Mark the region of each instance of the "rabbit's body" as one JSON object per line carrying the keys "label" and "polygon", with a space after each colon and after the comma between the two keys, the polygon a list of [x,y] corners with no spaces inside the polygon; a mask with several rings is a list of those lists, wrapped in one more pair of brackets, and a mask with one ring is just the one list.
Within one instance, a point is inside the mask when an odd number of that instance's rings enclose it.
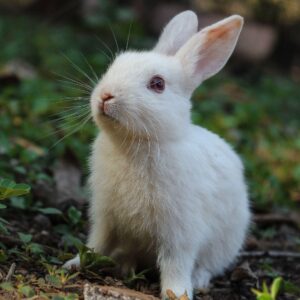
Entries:
{"label": "rabbit's body", "polygon": [[[241,247],[249,221],[249,213],[246,188],[243,178],[243,167],[238,157],[228,145],[219,137],[203,128],[190,125],[189,130],[178,140],[158,144],[151,144],[149,149],[148,140],[127,141],[133,151],[126,153],[119,150],[123,140],[119,141],[119,145],[103,132],[96,138],[91,165],[92,173],[90,182],[93,193],[91,209],[91,218],[94,222],[88,245],[101,253],[111,256],[116,248],[123,249],[126,267],[128,262],[134,265],[140,261],[144,263],[146,258],[156,259],[158,255],[170,255],[173,249],[180,253],[182,262],[189,261],[194,272],[195,288],[199,288],[208,283],[209,278],[204,283],[202,276],[197,283],[197,272],[202,274],[204,268],[211,276],[219,273],[232,262]],[[180,266],[173,266],[175,272],[182,272]],[[104,236],[103,240],[98,238]]]}
{"label": "rabbit's body", "polygon": [[[242,163],[230,146],[219,137],[205,129],[191,124],[190,111],[190,98],[193,91],[202,81],[219,71],[232,53],[243,23],[241,16],[233,16],[197,33],[197,16],[189,11],[178,15],[166,27],[153,51],[123,53],[118,56],[96,86],[91,97],[91,107],[94,120],[102,130],[94,144],[92,157],[90,162],[91,170],[90,185],[92,193],[90,209],[91,230],[89,235],[88,246],[97,252],[114,257],[122,266],[124,273],[138,265],[147,266],[157,264],[160,270],[162,294],[166,296],[166,290],[171,289],[178,297],[186,291],[191,299],[193,289],[207,286],[211,277],[222,272],[235,258],[244,241],[250,217],[246,186],[244,182]],[[78,257],[66,263],[66,268],[80,263]]]}

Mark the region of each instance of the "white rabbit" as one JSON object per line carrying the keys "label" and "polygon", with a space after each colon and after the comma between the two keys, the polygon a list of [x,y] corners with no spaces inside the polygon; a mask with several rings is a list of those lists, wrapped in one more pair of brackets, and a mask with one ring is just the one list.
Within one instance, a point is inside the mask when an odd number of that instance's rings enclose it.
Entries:
{"label": "white rabbit", "polygon": [[[178,297],[186,292],[190,299],[193,295],[193,288],[205,288],[213,276],[220,274],[233,262],[242,246],[249,224],[250,214],[246,185],[244,180],[242,163],[230,146],[221,138],[205,129],[191,124],[190,111],[191,107],[190,98],[194,89],[204,80],[218,72],[228,60],[235,46],[243,24],[243,18],[235,15],[197,32],[198,21],[196,15],[188,10],[173,18],[164,30],[155,48],[151,51],[120,53],[92,92],[91,105],[94,120],[102,130],[95,141],[90,162],[91,171],[90,184],[92,195],[90,206],[90,217],[91,227],[87,246],[102,254],[115,257],[122,265],[125,272],[138,265],[157,264],[161,274],[162,297],[170,288]],[[78,266],[79,257],[65,263],[65,267]]]}

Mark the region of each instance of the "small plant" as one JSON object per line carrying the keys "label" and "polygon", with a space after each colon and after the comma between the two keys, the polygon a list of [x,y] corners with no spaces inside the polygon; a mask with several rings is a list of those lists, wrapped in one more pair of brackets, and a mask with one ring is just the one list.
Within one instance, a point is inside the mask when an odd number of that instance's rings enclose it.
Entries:
{"label": "small plant", "polygon": [[262,289],[262,291],[260,291],[256,289],[252,289],[252,292],[256,295],[256,299],[259,300],[276,300],[279,290],[280,290],[283,279],[280,277],[278,277],[274,279],[269,290],[268,286],[267,288],[266,282],[263,282]]}
{"label": "small plant", "polygon": [[18,196],[28,194],[30,191],[30,186],[26,184],[18,184],[10,180],[6,179],[0,179],[0,200],[3,200],[14,196]]}
{"label": "small plant", "polygon": [[139,273],[134,273],[136,272],[132,269],[129,275],[124,281],[124,283],[130,286],[134,284],[135,282],[139,280],[143,280],[143,281],[147,280],[145,276],[145,274],[149,272],[152,269],[146,269],[142,271]]}
{"label": "small plant", "polygon": [[67,270],[56,267],[58,266],[53,266],[48,264],[44,264],[47,269],[48,273],[46,276],[46,281],[50,283],[52,285],[59,288],[65,285],[72,279],[78,276],[81,273],[77,272],[72,274],[70,274]]}
{"label": "small plant", "polygon": [[88,269],[96,267],[110,267],[115,266],[115,263],[112,258],[108,257],[109,256],[104,256],[95,252],[91,249],[87,247],[83,244],[77,246],[79,252],[80,262],[80,267]]}
{"label": "small plant", "polygon": [[43,248],[40,244],[32,242],[32,235],[30,234],[19,233],[21,232],[18,233],[19,238],[23,244],[22,247],[25,250],[26,254],[31,254],[29,253],[36,255],[42,254],[44,252]]}
{"label": "small plant", "polygon": [[[12,197],[20,196],[21,195],[28,194],[30,191],[30,186],[25,184],[17,184],[14,182],[10,180],[6,179],[1,179],[0,177],[0,201]],[[7,228],[8,222],[4,219],[0,217],[0,233],[8,234],[8,232]],[[0,210],[4,209],[7,207],[4,203],[0,203]]]}

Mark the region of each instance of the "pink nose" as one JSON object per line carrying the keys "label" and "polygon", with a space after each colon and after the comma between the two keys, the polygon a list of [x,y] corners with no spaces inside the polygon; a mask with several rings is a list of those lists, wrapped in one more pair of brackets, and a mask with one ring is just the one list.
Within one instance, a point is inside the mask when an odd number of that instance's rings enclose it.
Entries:
{"label": "pink nose", "polygon": [[106,101],[110,101],[109,100],[114,98],[114,96],[109,93],[102,93],[100,97],[102,101],[99,105],[101,111],[104,112],[104,105]]}
{"label": "pink nose", "polygon": [[114,96],[109,93],[103,93],[102,95],[101,93],[101,98],[103,102],[107,101],[115,97],[112,97]]}

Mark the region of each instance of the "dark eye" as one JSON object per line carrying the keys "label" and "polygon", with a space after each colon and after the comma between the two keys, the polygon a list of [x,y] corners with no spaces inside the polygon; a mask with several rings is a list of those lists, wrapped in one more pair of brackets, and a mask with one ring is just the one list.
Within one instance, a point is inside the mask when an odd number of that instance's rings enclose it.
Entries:
{"label": "dark eye", "polygon": [[147,87],[152,90],[156,92],[157,93],[162,93],[164,91],[165,87],[165,83],[164,79],[160,76],[156,75],[151,78]]}

